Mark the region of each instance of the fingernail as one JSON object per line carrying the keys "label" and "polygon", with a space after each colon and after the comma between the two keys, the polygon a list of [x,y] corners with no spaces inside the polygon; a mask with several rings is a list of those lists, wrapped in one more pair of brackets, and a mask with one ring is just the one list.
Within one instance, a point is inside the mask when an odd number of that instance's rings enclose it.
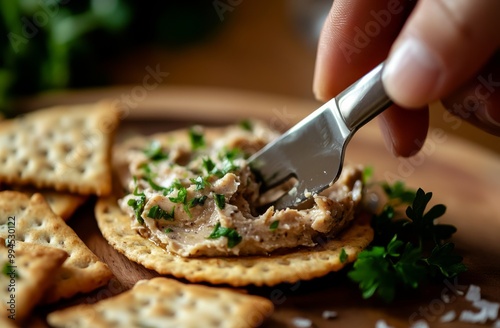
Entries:
{"label": "fingernail", "polygon": [[393,51],[385,65],[382,78],[387,93],[396,103],[402,106],[411,108],[423,106],[434,100],[434,96],[443,74],[442,66],[440,61],[428,48],[425,44],[415,37],[411,37],[406,39]]}
{"label": "fingernail", "polygon": [[476,117],[483,123],[487,125],[492,125],[498,127],[500,127],[499,117],[500,111],[498,111],[492,106],[488,106],[484,103],[480,103],[476,111],[475,112]]}

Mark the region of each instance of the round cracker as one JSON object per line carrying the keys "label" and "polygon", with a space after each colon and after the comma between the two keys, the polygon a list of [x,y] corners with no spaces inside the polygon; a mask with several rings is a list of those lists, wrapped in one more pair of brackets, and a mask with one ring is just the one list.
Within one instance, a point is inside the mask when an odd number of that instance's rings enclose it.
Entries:
{"label": "round cracker", "polygon": [[[294,283],[300,280],[307,280],[323,276],[333,271],[338,271],[349,263],[354,261],[359,253],[372,241],[374,233],[369,223],[368,217],[363,215],[353,221],[350,227],[333,240],[326,241],[313,248],[303,249],[296,249],[287,253],[274,254],[269,256],[226,257],[212,258],[186,258],[170,253],[141,236],[130,227],[130,218],[122,212],[118,205],[116,197],[105,197],[98,200],[95,209],[95,213],[98,225],[104,237],[111,246],[131,260],[138,263],[163,275],[170,275],[193,282],[206,282],[214,284],[228,284],[232,286],[261,285],[271,286],[281,283]],[[342,247],[348,256],[342,264],[340,257]]]}

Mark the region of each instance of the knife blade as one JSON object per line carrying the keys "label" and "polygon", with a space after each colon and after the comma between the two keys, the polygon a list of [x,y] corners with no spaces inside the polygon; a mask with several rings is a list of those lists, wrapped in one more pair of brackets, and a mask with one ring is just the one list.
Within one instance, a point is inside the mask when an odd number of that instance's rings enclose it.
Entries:
{"label": "knife blade", "polygon": [[280,185],[291,179],[295,180],[294,186],[272,204],[278,209],[298,207],[313,195],[318,193],[330,186],[337,180],[342,170],[345,152],[348,143],[357,130],[392,104],[385,92],[382,84],[381,77],[384,63],[382,63],[338,95],[323,105],[282,135],[249,158],[249,165],[262,181],[262,192]]}

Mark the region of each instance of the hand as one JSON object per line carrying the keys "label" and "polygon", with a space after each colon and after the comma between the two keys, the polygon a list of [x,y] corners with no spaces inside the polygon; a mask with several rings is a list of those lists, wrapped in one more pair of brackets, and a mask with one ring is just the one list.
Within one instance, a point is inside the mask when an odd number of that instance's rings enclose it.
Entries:
{"label": "hand", "polygon": [[410,156],[420,149],[425,139],[429,123],[428,104],[440,100],[448,111],[490,133],[500,135],[500,30],[500,1],[493,0],[335,0],[323,28],[319,42],[314,81],[314,91],[317,98],[326,102],[361,77],[380,62],[386,60],[383,81],[386,91],[395,104],[380,115],[380,124],[387,144],[395,155]]}

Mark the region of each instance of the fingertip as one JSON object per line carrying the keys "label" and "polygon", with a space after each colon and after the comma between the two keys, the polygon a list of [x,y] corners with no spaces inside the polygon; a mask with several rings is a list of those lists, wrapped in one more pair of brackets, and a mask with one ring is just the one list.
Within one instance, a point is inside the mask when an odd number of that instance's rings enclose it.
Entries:
{"label": "fingertip", "polygon": [[407,108],[419,108],[431,102],[435,96],[435,91],[439,88],[443,75],[443,66],[439,59],[431,50],[426,43],[414,37],[409,37],[400,41],[396,48],[386,62],[382,75],[382,80],[387,94],[397,105]]}
{"label": "fingertip", "polygon": [[396,105],[393,105],[380,114],[378,120],[385,143],[390,153],[395,156],[409,157],[417,153],[421,148],[426,138],[429,124],[429,112],[427,107],[419,108],[419,110],[408,110]]}

